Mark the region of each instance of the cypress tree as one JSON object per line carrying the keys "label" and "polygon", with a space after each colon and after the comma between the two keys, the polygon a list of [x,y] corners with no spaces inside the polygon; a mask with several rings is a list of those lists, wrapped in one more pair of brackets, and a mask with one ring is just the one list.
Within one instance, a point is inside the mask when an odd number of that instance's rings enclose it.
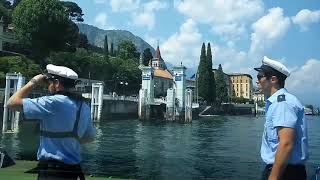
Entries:
{"label": "cypress tree", "polygon": [[143,65],[148,66],[149,65],[149,61],[152,60],[153,56],[151,52],[150,48],[146,48],[143,52]]}
{"label": "cypress tree", "polygon": [[104,56],[105,60],[108,60],[110,58],[108,57],[109,55],[108,40],[107,35],[105,35],[105,36],[104,43]]}
{"label": "cypress tree", "polygon": [[216,100],[217,104],[221,104],[223,102],[228,102],[229,98],[228,95],[228,91],[227,86],[224,77],[224,72],[223,72],[221,64],[219,64],[219,67],[217,71],[216,80]]}
{"label": "cypress tree", "polygon": [[212,70],[212,56],[211,47],[210,43],[208,43],[207,50],[207,56],[206,56],[207,58],[208,70],[210,75],[209,76],[208,87],[209,85],[208,90],[208,100],[210,103],[214,103],[215,102],[216,94],[216,85],[215,81],[214,72]]}
{"label": "cypress tree", "polygon": [[114,45],[112,41],[111,46],[110,52],[111,56],[114,56]]}
{"label": "cypress tree", "polygon": [[202,45],[200,57],[200,60],[198,68],[198,75],[199,73],[198,82],[198,88],[199,96],[201,97],[208,102],[209,101],[208,96],[209,83],[209,78],[210,74],[209,74],[207,61],[206,54],[205,43],[202,44]]}

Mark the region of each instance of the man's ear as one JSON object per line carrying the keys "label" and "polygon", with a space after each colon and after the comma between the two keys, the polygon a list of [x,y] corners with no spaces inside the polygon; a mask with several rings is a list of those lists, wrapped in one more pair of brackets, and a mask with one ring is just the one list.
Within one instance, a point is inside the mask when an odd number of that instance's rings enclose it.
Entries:
{"label": "man's ear", "polygon": [[276,76],[272,76],[271,79],[271,81],[275,83],[278,82],[278,78]]}
{"label": "man's ear", "polygon": [[60,81],[57,79],[54,80],[54,85],[55,87],[59,87],[60,85]]}

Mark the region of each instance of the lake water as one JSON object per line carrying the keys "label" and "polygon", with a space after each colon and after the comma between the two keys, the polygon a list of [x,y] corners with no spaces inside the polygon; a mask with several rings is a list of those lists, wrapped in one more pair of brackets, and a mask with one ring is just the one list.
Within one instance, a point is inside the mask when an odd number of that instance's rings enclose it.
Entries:
{"label": "lake water", "polygon": [[[127,120],[107,121],[97,124],[98,134],[96,141],[83,147],[83,167],[86,173],[98,176],[125,178],[150,179],[213,179],[240,180],[259,179],[262,170],[264,166],[260,156],[260,147],[264,121],[264,117],[238,116],[228,116],[226,117],[217,117],[194,120],[191,124],[187,124],[156,122],[143,122],[136,120]],[[35,159],[38,138],[34,135],[36,134],[34,126],[24,125],[19,134],[8,134],[0,135],[1,145],[9,151],[10,155],[18,159]],[[307,165],[307,169],[309,177],[314,174],[315,169],[320,163],[320,117],[307,116],[309,131],[310,159]]]}

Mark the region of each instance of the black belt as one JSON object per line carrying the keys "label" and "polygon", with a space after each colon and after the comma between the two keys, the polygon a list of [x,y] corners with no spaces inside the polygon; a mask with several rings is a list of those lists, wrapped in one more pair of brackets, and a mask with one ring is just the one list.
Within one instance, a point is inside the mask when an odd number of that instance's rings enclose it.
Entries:
{"label": "black belt", "polygon": [[[303,164],[288,164],[287,167],[292,168],[305,168],[305,165]],[[265,168],[266,169],[271,170],[273,166],[273,164],[267,164]]]}
{"label": "black belt", "polygon": [[[281,179],[284,180],[305,180],[307,179],[306,168],[305,170],[305,165],[301,164],[288,164],[285,168],[282,175]],[[267,164],[265,168],[262,175],[262,180],[267,180],[269,177],[272,170],[273,164]]]}
{"label": "black belt", "polygon": [[49,177],[53,176],[63,178],[71,178],[78,177],[82,180],[86,179],[85,178],[81,168],[80,164],[66,164],[62,162],[55,160],[48,160],[46,161],[39,161],[37,168],[39,176],[39,177],[43,177],[45,180],[45,177]]}

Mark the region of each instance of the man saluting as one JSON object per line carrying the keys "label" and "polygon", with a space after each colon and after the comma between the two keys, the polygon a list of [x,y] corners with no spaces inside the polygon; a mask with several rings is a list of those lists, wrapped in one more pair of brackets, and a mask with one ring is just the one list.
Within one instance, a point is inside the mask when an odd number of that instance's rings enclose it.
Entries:
{"label": "man saluting", "polygon": [[[8,101],[8,107],[17,111],[23,112],[25,120],[31,119],[40,121],[40,142],[37,154],[38,164],[38,179],[71,179],[84,178],[80,165],[81,159],[81,145],[79,144],[90,142],[94,139],[96,132],[90,116],[90,109],[82,97],[74,94],[71,91],[75,86],[78,75],[72,69],[65,67],[48,64],[46,69],[48,73],[36,75],[23,87],[14,94]],[[48,83],[48,90],[52,95],[33,99],[27,98],[30,92],[38,85]]]}

